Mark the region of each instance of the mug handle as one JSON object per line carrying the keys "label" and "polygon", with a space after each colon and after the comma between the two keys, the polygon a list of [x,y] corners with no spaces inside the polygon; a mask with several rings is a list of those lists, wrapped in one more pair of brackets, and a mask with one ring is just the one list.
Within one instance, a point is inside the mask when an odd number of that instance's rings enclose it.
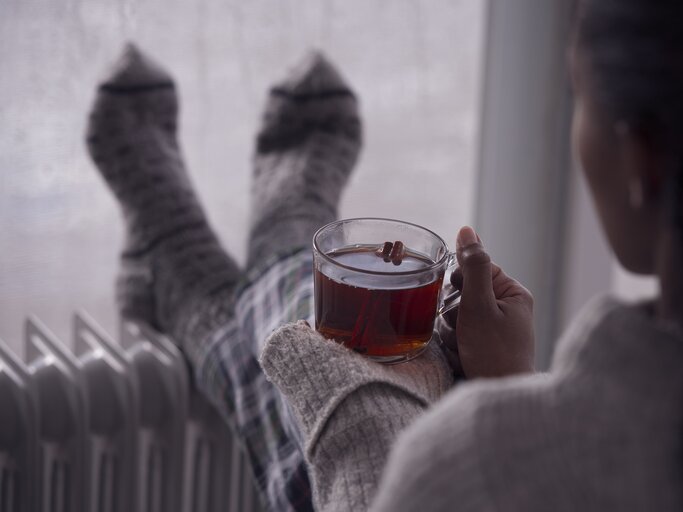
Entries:
{"label": "mug handle", "polygon": [[[456,289],[450,293],[440,301],[440,305],[437,311],[437,315],[442,315],[458,306],[461,292]],[[454,252],[449,252],[446,270],[444,277],[444,281],[451,276],[449,271],[458,263]]]}

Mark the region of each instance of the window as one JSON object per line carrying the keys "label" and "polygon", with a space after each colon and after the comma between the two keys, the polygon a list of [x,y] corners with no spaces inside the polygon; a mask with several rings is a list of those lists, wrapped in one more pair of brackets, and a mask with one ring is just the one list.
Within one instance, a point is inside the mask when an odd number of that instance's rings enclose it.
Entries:
{"label": "window", "polygon": [[72,312],[82,306],[111,332],[116,332],[113,286],[123,231],[116,205],[88,158],[83,141],[86,118],[98,79],[120,51],[125,40],[133,40],[170,70],[178,82],[181,104],[180,137],[191,176],[225,246],[240,259],[244,258],[253,137],[268,86],[311,47],[320,48],[336,63],[359,94],[365,122],[366,144],[361,160],[343,200],[342,216],[376,215],[410,220],[428,226],[452,243],[458,226],[472,221],[474,194],[486,3],[479,0],[343,0],[218,1],[212,0],[130,0],[98,1],[4,0],[0,6],[0,221],[0,337],[17,347],[24,317],[34,312],[67,341]]}

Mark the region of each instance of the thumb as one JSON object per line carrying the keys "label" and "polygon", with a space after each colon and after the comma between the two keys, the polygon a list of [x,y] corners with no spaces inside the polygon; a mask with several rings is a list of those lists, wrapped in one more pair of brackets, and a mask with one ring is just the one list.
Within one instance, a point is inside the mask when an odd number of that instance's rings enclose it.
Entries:
{"label": "thumb", "polygon": [[491,308],[495,306],[495,297],[492,282],[492,268],[490,256],[486,252],[479,238],[471,227],[465,226],[460,231],[456,240],[456,255],[462,271],[463,280],[462,285],[462,305],[478,308]]}

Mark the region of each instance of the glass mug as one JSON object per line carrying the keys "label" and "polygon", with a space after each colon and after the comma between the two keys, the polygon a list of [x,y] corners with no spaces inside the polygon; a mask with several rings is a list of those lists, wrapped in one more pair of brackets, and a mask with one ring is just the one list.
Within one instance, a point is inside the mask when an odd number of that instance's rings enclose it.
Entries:
{"label": "glass mug", "polygon": [[321,334],[379,362],[390,364],[409,360],[420,354],[427,346],[434,335],[434,325],[436,316],[458,306],[459,291],[443,298],[443,283],[446,270],[455,263],[455,257],[441,237],[419,225],[390,219],[374,218],[356,218],[335,221],[320,228],[313,238],[315,327]]}

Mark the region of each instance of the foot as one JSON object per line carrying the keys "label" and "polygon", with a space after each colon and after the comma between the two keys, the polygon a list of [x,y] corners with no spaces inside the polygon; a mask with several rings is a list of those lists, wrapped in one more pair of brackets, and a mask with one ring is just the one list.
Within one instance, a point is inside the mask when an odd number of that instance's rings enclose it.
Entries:
{"label": "foot", "polygon": [[336,219],[340,197],[360,152],[362,135],[357,99],[333,65],[319,53],[312,53],[281,83],[271,89],[257,142],[253,168],[252,203],[248,264],[250,268],[275,254],[310,245],[313,234],[321,226]]}
{"label": "foot", "polygon": [[98,169],[120,204],[126,224],[126,238],[117,285],[117,300],[122,315],[145,322],[181,340],[189,325],[197,322],[194,307],[204,303],[207,294],[229,290],[239,278],[240,272],[237,266],[221,248],[209,226],[186,172],[176,136],[178,104],[174,83],[168,73],[130,44],[111,74],[99,88],[89,121],[87,141],[89,151]]}

